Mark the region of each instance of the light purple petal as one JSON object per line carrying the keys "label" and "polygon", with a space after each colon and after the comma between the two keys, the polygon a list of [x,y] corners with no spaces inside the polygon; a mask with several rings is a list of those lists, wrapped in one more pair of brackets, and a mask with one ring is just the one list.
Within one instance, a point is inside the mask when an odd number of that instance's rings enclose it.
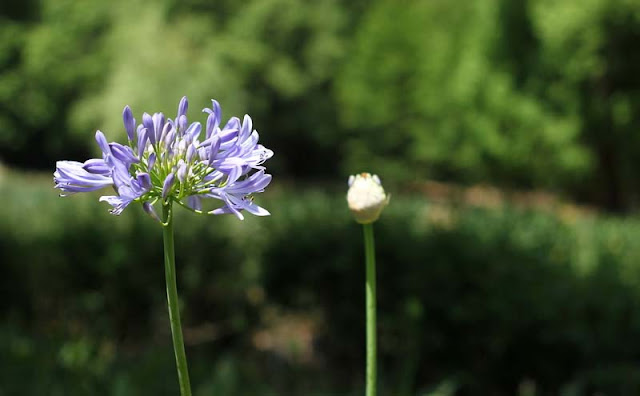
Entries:
{"label": "light purple petal", "polygon": [[270,183],[272,179],[272,175],[263,173],[265,171],[260,171],[255,173],[250,177],[242,181],[230,185],[226,187],[226,191],[231,194],[251,194],[257,192],[262,192],[266,186]]}
{"label": "light purple petal", "polygon": [[178,130],[181,136],[183,134],[187,127],[188,121],[186,116],[184,115],[180,115],[177,120]]}
{"label": "light purple petal", "polygon": [[170,122],[165,123],[162,130],[160,137],[161,138],[159,139],[164,141],[165,145],[167,145],[174,139],[168,139],[167,136],[169,135],[170,131],[174,131],[175,129],[172,122],[168,121]]}
{"label": "light purple petal", "polygon": [[249,115],[245,115],[243,121],[239,137],[240,142],[241,142],[248,138],[253,130],[252,127],[252,120],[250,116]]}
{"label": "light purple petal", "polygon": [[148,214],[155,220],[159,222],[161,222],[161,220],[157,214],[152,204],[148,202],[144,202],[143,205],[143,210]]}
{"label": "light purple petal", "polygon": [[125,129],[127,133],[128,138],[129,142],[134,140],[135,125],[135,120],[133,116],[132,112],[129,106],[128,105],[124,107],[123,114],[123,120]]}
{"label": "light purple petal", "polygon": [[114,160],[112,170],[112,177],[115,185],[120,192],[120,188],[124,186],[130,186],[132,178],[128,170],[128,166],[118,160]]}
{"label": "light purple petal", "polygon": [[152,168],[153,168],[156,161],[156,155],[155,153],[151,153],[149,156],[148,161],[148,171],[151,172]]}
{"label": "light purple petal", "polygon": [[84,164],[76,161],[58,161],[56,164],[56,170],[54,176],[55,187],[65,192],[72,192],[70,193],[92,191],[114,184],[112,178],[107,175],[97,174],[91,173],[83,168]]}
{"label": "light purple petal", "polygon": [[108,143],[104,134],[99,130],[96,133],[95,137],[98,144],[105,157],[111,155],[111,151]]}
{"label": "light purple petal", "polygon": [[191,208],[195,210],[201,211],[202,209],[202,204],[201,199],[200,197],[196,195],[192,195],[192,196],[187,197],[187,205]]}
{"label": "light purple petal", "polygon": [[250,213],[257,216],[269,216],[270,212],[254,203],[249,201],[243,208],[244,209],[248,211]]}
{"label": "light purple petal", "polygon": [[163,183],[163,187],[162,194],[163,199],[166,199],[169,193],[174,182],[175,177],[173,173],[170,173],[165,179]]}
{"label": "light purple petal", "polygon": [[188,108],[188,100],[186,96],[183,96],[179,103],[177,117],[176,115],[176,120],[177,120],[182,116],[186,116],[186,115]]}
{"label": "light purple petal", "polygon": [[176,172],[179,181],[182,183],[186,180],[187,174],[188,169],[186,163],[181,159],[180,159],[178,164],[178,168]]}
{"label": "light purple petal", "polygon": [[116,215],[120,215],[125,208],[132,202],[133,198],[124,196],[103,196],[99,198],[99,202],[106,202],[112,206],[110,213]]}
{"label": "light purple petal", "polygon": [[186,156],[186,161],[189,163],[191,163],[197,150],[196,146],[193,143],[188,146]]}
{"label": "light purple petal", "polygon": [[154,143],[160,141],[163,128],[165,124],[165,118],[163,113],[155,113],[152,117],[154,135],[155,139]]}
{"label": "light purple petal", "polygon": [[201,132],[202,127],[200,123],[198,122],[193,122],[188,128],[185,133],[185,138],[188,143],[192,142],[193,140],[197,139],[197,138]]}
{"label": "light purple petal", "polygon": [[89,159],[83,163],[83,168],[90,173],[97,174],[105,175],[109,175],[111,171],[110,167],[106,163],[103,159]]}
{"label": "light purple petal", "polygon": [[143,124],[145,128],[147,131],[147,137],[153,146],[156,142],[155,137],[154,125],[154,121],[152,117],[152,116],[145,112],[143,115]]}
{"label": "light purple petal", "polygon": [[233,207],[233,206],[228,200],[226,205],[220,208],[214,210],[209,213],[211,213],[215,215],[228,214],[233,214],[241,220],[245,220],[243,215],[240,211]]}
{"label": "light purple petal", "polygon": [[139,160],[134,154],[129,146],[124,146],[118,143],[110,143],[109,145],[113,156],[127,165],[127,167],[133,163],[138,163]]}
{"label": "light purple petal", "polygon": [[151,182],[150,175],[147,173],[141,173],[137,174],[136,179],[142,188],[143,188],[148,191],[152,188],[152,184]]}
{"label": "light purple petal", "polygon": [[210,138],[212,139],[209,150],[209,165],[211,165],[216,158],[217,155],[221,144],[219,137],[215,135]]}
{"label": "light purple petal", "polygon": [[148,129],[146,128],[142,128],[144,129],[139,129],[138,134],[138,158],[142,158],[143,155],[147,145],[148,139]]}
{"label": "light purple petal", "polygon": [[219,126],[221,119],[221,108],[219,104],[216,100],[212,100],[212,110],[208,109],[204,109],[203,111],[209,113],[207,120],[206,133],[207,140],[212,134]]}

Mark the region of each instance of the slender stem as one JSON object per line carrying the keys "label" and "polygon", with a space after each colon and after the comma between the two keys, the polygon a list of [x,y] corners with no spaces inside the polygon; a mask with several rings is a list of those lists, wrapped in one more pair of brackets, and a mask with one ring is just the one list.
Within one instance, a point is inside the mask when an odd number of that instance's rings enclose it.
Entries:
{"label": "slender stem", "polygon": [[166,286],[169,314],[174,349],[177,367],[180,391],[181,396],[192,396],[191,390],[181,325],[176,281],[175,260],[173,231],[172,210],[172,202],[167,203],[163,203],[163,221],[166,225],[163,226],[164,253],[165,267]]}
{"label": "slender stem", "polygon": [[366,268],[366,352],[367,356],[366,371],[366,396],[376,396],[376,379],[377,375],[376,352],[376,281],[375,252],[373,224],[363,224],[365,250]]}

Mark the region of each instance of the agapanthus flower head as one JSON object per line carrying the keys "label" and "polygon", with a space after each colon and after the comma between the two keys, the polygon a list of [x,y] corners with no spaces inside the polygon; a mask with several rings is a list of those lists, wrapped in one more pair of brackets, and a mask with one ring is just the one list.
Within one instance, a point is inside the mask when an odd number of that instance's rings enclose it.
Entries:
{"label": "agapanthus flower head", "polygon": [[[251,118],[246,114],[242,121],[234,116],[221,128],[221,107],[217,101],[212,100],[212,107],[202,110],[208,114],[203,137],[202,123],[196,122],[189,123],[187,117],[188,101],[184,96],[179,104],[175,120],[167,118],[161,113],[143,114],[142,123],[138,125],[129,106],[125,107],[123,113],[124,127],[128,141],[126,145],[114,142],[109,143],[101,131],[96,131],[96,140],[102,152],[102,158],[90,159],[82,163],[74,161],[58,161],[54,175],[55,188],[62,190],[61,196],[97,190],[112,185],[116,194],[103,196],[99,199],[112,205],[111,214],[119,215],[131,202],[140,202],[146,212],[157,218],[152,205],[158,201],[167,204],[175,202],[198,213],[216,214],[231,213],[243,220],[243,210],[258,216],[270,215],[267,211],[253,202],[253,195],[262,192],[271,180],[271,175],[266,173],[263,163],[273,156],[273,152],[258,143],[259,135],[253,127]],[[202,213],[202,200],[208,198],[221,201],[222,206]]]}
{"label": "agapanthus flower head", "polygon": [[377,175],[372,175],[368,173],[363,173],[350,176],[348,181],[349,189],[347,195],[347,199],[348,205],[355,218],[358,223],[365,224],[371,223],[377,220],[385,206],[389,203],[390,196],[386,194]]}

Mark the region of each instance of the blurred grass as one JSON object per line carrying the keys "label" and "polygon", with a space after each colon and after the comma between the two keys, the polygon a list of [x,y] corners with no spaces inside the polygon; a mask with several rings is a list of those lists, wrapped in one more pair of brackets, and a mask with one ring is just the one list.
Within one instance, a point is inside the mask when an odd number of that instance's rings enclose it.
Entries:
{"label": "blurred grass", "polygon": [[[640,390],[640,377],[628,374],[638,369],[640,346],[640,220],[594,214],[565,216],[539,209],[516,208],[507,202],[491,208],[427,201],[419,194],[396,194],[377,225],[381,394],[416,394],[445,392],[464,394],[516,394],[519,389],[533,389],[540,394],[633,394]],[[269,218],[198,217],[181,210],[176,220],[178,277],[192,375],[197,395],[339,394],[345,395],[362,393],[364,358],[363,272],[360,230],[347,212],[343,186],[285,187],[277,184],[257,200],[273,213]],[[160,228],[135,205],[119,217],[111,216],[95,194],[58,198],[49,175],[23,173],[0,170],[0,259],[4,273],[0,281],[0,367],[0,395],[173,395],[177,391],[165,303]]]}

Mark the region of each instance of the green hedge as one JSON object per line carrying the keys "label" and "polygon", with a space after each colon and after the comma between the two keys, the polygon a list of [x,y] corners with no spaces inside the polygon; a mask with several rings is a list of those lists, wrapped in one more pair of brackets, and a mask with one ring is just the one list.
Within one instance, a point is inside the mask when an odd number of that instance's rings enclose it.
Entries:
{"label": "green hedge", "polygon": [[411,180],[416,176],[465,183],[487,183],[520,188],[551,188],[611,210],[631,210],[640,200],[636,171],[640,166],[639,67],[640,3],[633,0],[485,0],[480,2],[365,0],[311,2],[303,0],[249,0],[243,1],[165,0],[150,7],[148,1],[43,0],[3,2],[0,8],[0,159],[14,166],[45,170],[57,158],[86,158],[99,152],[94,139],[96,129],[103,130],[111,141],[126,137],[119,114],[128,103],[139,121],[143,112],[162,111],[171,118],[182,95],[188,95],[191,104],[190,119],[205,122],[200,110],[214,97],[221,102],[225,118],[250,113],[264,145],[278,153],[269,163],[271,171],[297,178],[333,178],[364,167],[388,178]]}
{"label": "green hedge", "polygon": [[[461,394],[514,394],[527,384],[535,383],[538,394],[634,394],[640,392],[640,245],[640,220],[587,216],[572,217],[512,208],[480,209],[431,204],[420,197],[396,195],[376,226],[379,286],[380,380],[383,394],[423,394],[443,383]],[[184,302],[184,322],[195,341],[188,347],[196,393],[204,396],[216,390],[222,394],[359,394],[362,390],[364,359],[364,275],[360,228],[352,221],[345,205],[343,188],[283,189],[276,185],[259,200],[274,214],[268,218],[249,218],[242,223],[231,217],[202,218],[183,212],[177,219],[177,253],[179,289]],[[0,334],[4,341],[0,347],[0,394],[101,395],[174,395],[177,391],[165,303],[160,229],[136,207],[119,217],[110,216],[94,195],[57,198],[48,177],[1,172],[0,181],[0,260],[4,274],[0,280]],[[284,347],[259,349],[255,334],[290,316],[313,324],[312,356],[306,359],[295,337],[282,332]]]}

